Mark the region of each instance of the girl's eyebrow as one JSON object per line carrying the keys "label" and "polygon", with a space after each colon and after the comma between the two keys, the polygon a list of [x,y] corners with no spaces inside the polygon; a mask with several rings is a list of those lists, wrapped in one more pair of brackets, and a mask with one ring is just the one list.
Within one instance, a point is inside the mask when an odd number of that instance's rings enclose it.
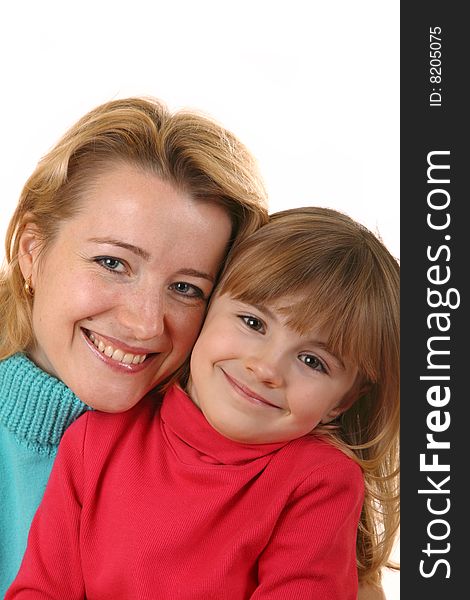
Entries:
{"label": "girl's eyebrow", "polygon": [[327,344],[321,341],[311,338],[313,339],[307,340],[307,344],[311,344],[323,350],[329,354],[338,364],[338,365],[342,370],[346,370],[345,364],[341,358],[336,354],[333,351]]}
{"label": "girl's eyebrow", "polygon": [[251,304],[254,308],[260,312],[264,313],[267,316],[272,319],[276,319],[276,316],[274,312],[270,310],[267,306],[259,304]]}
{"label": "girl's eyebrow", "polygon": [[[129,243],[111,238],[91,238],[87,241],[99,244],[104,244],[116,246],[127,250],[142,258],[148,263],[152,256],[145,250],[139,247]],[[215,281],[215,276],[205,272],[190,268],[178,270],[178,274],[192,276],[199,278],[205,279],[213,284]]]}

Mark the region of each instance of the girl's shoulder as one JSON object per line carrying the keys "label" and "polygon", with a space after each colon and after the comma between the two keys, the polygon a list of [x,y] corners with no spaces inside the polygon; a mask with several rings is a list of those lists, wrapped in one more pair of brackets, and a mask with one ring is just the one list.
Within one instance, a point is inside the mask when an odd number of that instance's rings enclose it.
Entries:
{"label": "girl's shoulder", "polygon": [[291,471],[297,478],[301,477],[321,481],[332,481],[336,479],[346,479],[352,485],[363,488],[364,482],[363,472],[359,464],[344,452],[326,439],[313,435],[309,435],[290,442],[284,449],[284,453],[290,464]]}

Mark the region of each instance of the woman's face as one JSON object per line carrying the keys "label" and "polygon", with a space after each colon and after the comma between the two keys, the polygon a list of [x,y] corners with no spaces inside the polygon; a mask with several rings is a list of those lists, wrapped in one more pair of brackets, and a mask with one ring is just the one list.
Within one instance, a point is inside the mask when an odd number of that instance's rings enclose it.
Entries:
{"label": "woman's face", "polygon": [[77,215],[63,224],[51,246],[40,258],[35,226],[28,226],[22,236],[20,264],[25,278],[31,273],[34,292],[33,311],[33,329],[36,342],[30,353],[32,360],[43,369],[61,380],[75,392],[82,401],[96,409],[111,412],[125,411],[135,405],[147,392],[177,369],[188,355],[199,331],[205,313],[206,303],[225,253],[231,230],[230,220],[224,209],[214,204],[194,200],[153,175],[128,165],[116,165],[105,172],[89,190]]}

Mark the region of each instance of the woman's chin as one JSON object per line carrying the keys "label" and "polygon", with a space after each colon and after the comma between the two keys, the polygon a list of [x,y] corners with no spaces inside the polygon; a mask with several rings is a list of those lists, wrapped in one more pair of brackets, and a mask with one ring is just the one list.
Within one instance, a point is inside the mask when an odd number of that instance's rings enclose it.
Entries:
{"label": "woman's chin", "polygon": [[132,408],[140,401],[141,397],[138,398],[132,397],[123,401],[122,397],[117,403],[116,398],[112,399],[108,399],[102,398],[97,400],[95,396],[95,398],[89,398],[88,401],[86,399],[82,401],[94,410],[109,413],[119,413],[124,412]]}

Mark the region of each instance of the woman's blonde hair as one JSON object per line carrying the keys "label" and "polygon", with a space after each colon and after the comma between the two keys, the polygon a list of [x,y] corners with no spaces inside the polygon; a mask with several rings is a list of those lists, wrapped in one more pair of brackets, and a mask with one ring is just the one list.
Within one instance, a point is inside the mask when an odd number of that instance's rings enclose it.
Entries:
{"label": "woman's blonde hair", "polygon": [[54,239],[62,223],[76,214],[86,191],[106,168],[114,164],[126,163],[154,174],[197,199],[213,202],[224,207],[232,221],[232,241],[252,232],[267,221],[266,192],[254,158],[233,134],[208,117],[193,111],[179,111],[172,114],[163,103],[154,98],[128,98],[108,102],[92,110],[77,122],[41,160],[23,188],[18,205],[8,227],[6,238],[6,262],[0,274],[0,360],[25,349],[32,343],[31,298],[24,289],[24,279],[18,264],[19,239],[27,223],[36,223],[41,241],[41,251],[46,251]]}
{"label": "woman's blonde hair", "polygon": [[399,264],[378,238],[363,226],[346,215],[326,208],[307,207],[283,211],[272,215],[269,223],[235,246],[230,253],[220,280],[217,295],[227,294],[248,304],[269,305],[280,299],[290,301],[286,311],[288,325],[301,333],[321,329],[328,335],[327,345],[336,353],[358,367],[357,400],[332,424],[317,426],[313,434],[326,436],[361,466],[365,479],[365,500],[359,525],[357,544],[357,561],[360,581],[378,584],[383,565],[392,566],[389,559],[399,525]]}

